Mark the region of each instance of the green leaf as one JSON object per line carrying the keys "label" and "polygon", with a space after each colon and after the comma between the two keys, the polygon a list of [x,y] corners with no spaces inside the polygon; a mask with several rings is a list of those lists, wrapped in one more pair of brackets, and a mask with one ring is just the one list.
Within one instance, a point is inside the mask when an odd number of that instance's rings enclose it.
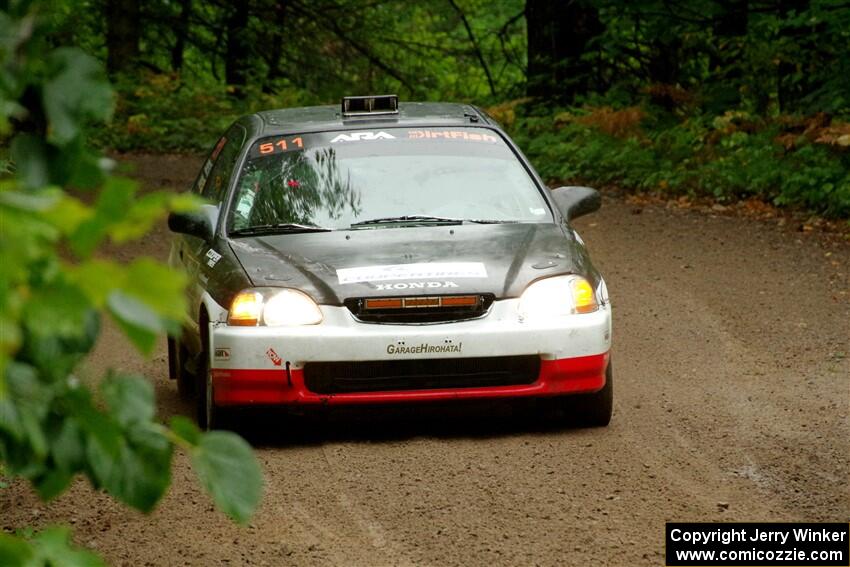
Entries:
{"label": "green leaf", "polygon": [[56,464],[60,468],[69,471],[77,470],[83,467],[85,462],[85,449],[82,431],[76,420],[73,416],[66,416],[62,422],[59,431],[50,441],[51,449],[51,453]]}
{"label": "green leaf", "polygon": [[0,398],[0,430],[10,437],[14,441],[19,442],[23,439],[25,434],[18,411],[12,399],[7,396]]}
{"label": "green leaf", "polygon": [[110,178],[100,191],[93,215],[79,224],[70,238],[71,247],[75,254],[81,257],[88,257],[107,235],[111,227],[123,221],[133,206],[133,201],[137,186],[135,182],[126,179],[116,178]]}
{"label": "green leaf", "polygon": [[63,401],[67,405],[69,416],[75,419],[84,438],[84,443],[88,451],[88,445],[94,442],[100,445],[101,450],[109,454],[117,455],[120,449],[122,433],[117,423],[99,410],[93,405],[90,392],[86,389],[79,388],[69,391]]}
{"label": "green leaf", "polygon": [[45,82],[42,91],[43,104],[49,123],[48,140],[60,146],[69,143],[80,134],[80,130],[88,120],[105,121],[112,115],[112,90],[100,64],[96,59],[75,48],[58,48],[48,55],[47,62],[52,71],[51,78]]}
{"label": "green leaf", "polygon": [[0,565],[7,567],[24,567],[32,564],[31,562],[34,556],[34,552],[29,544],[20,538],[9,535],[10,534],[0,533]]}
{"label": "green leaf", "polygon": [[34,191],[27,191],[5,190],[0,193],[0,203],[7,206],[26,211],[46,211],[56,206],[65,196],[61,190],[56,188],[45,188],[45,189]]}
{"label": "green leaf", "polygon": [[66,490],[73,478],[73,472],[59,468],[49,468],[45,474],[35,479],[35,487],[41,499],[45,501],[49,501],[63,493]]}
{"label": "green leaf", "polygon": [[92,217],[93,211],[86,205],[78,199],[66,194],[62,194],[62,197],[49,209],[43,212],[41,216],[49,222],[65,235],[73,234],[79,227],[84,222]]}
{"label": "green leaf", "polygon": [[162,323],[163,327],[173,330],[178,327],[186,311],[186,303],[184,293],[187,280],[185,274],[149,258],[142,257],[136,260],[128,266],[126,280],[123,289],[129,294],[139,299],[149,306],[163,319]]}
{"label": "green leaf", "polygon": [[47,144],[41,139],[31,134],[23,133],[16,136],[12,141],[10,148],[10,156],[17,168],[17,175],[25,187],[32,188],[42,187],[48,185],[50,181],[49,152]]}
{"label": "green leaf", "polygon": [[197,447],[192,453],[193,464],[202,486],[206,489],[220,509],[237,522],[246,523],[254,512],[260,500],[263,482],[260,467],[250,447],[244,440],[234,433],[222,431],[213,431],[203,435]]}
{"label": "green leaf", "polygon": [[186,417],[177,415],[173,417],[170,422],[172,432],[192,446],[196,446],[200,443],[202,435],[201,431],[193,421]]}
{"label": "green leaf", "polygon": [[53,336],[74,337],[83,333],[90,306],[88,298],[75,286],[57,282],[57,283],[37,289],[26,304],[24,310],[24,320],[28,330],[39,337]]}
{"label": "green leaf", "polygon": [[33,454],[32,462],[41,463],[48,453],[48,442],[43,427],[43,423],[51,403],[53,395],[49,388],[42,384],[35,368],[28,364],[13,362],[7,367],[6,379],[15,414],[14,416],[8,415],[6,411],[2,412],[10,419],[9,425],[20,429],[22,439],[26,439]]}
{"label": "green leaf", "polygon": [[112,415],[122,426],[127,427],[140,422],[150,422],[155,416],[154,390],[152,385],[143,378],[135,376],[126,376],[110,374],[101,384],[101,390]]}
{"label": "green leaf", "polygon": [[109,234],[113,241],[120,243],[141,237],[148,233],[157,221],[165,217],[169,202],[167,193],[159,192],[145,195],[135,200],[126,215],[123,221],[110,227]]}
{"label": "green leaf", "polygon": [[104,307],[110,292],[122,285],[126,277],[124,267],[118,263],[97,259],[91,259],[75,265],[65,267],[69,279],[79,287],[98,308]]}
{"label": "green leaf", "polygon": [[169,209],[176,212],[188,212],[196,210],[207,201],[193,193],[183,193],[173,194],[169,194]]}
{"label": "green leaf", "polygon": [[159,431],[147,425],[137,425],[126,431],[116,455],[105,447],[94,437],[90,437],[87,449],[87,453],[95,478],[111,495],[132,507],[147,513],[153,509],[164,493],[170,482],[170,472],[172,452],[172,445]]}
{"label": "green leaf", "polygon": [[166,330],[159,316],[143,302],[121,291],[114,291],[107,297],[107,307],[115,320],[129,338],[142,353],[150,353],[155,345],[157,336]]}
{"label": "green leaf", "polygon": [[101,558],[90,551],[78,548],[72,545],[70,541],[70,529],[66,527],[51,527],[35,535],[30,542],[36,551],[37,559],[34,564],[38,566],[46,565],[52,567],[107,567]]}

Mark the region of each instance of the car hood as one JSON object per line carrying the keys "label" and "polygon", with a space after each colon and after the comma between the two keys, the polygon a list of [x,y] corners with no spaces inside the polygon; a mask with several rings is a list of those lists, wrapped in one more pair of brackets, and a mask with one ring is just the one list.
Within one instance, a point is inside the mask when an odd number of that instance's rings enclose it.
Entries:
{"label": "car hood", "polygon": [[595,274],[583,246],[575,234],[554,224],[522,223],[509,224],[406,227],[244,237],[229,240],[231,247],[254,285],[297,288],[309,294],[320,304],[341,305],[347,298],[462,293],[490,293],[497,298],[516,297],[534,280],[556,274],[575,273],[584,275],[595,282]]}

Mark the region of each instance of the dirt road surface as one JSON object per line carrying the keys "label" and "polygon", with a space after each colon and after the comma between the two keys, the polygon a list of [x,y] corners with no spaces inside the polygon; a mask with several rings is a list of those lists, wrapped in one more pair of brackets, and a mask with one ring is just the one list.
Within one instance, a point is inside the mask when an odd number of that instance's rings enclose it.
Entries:
{"label": "dirt road surface", "polygon": [[[55,502],[45,505],[20,481],[0,491],[0,528],[71,523],[78,543],[95,548],[114,565],[141,566],[200,565],[663,565],[664,521],[848,521],[850,508],[850,246],[768,223],[606,200],[603,210],[577,224],[608,284],[614,307],[615,415],[609,428],[589,430],[545,428],[511,406],[427,411],[421,409],[379,416],[347,414],[309,420],[268,419],[252,440],[265,472],[266,490],[260,510],[248,527],[233,526],[198,487],[186,456],[176,456],[172,489],[150,517],[123,508],[81,481]],[[114,328],[108,327],[87,368],[91,376],[115,366],[146,374],[155,383],[162,416],[192,412],[167,377],[164,347],[148,360],[138,356]],[[188,187],[200,162],[195,158],[138,156],[130,159],[145,187]],[[164,229],[116,253],[125,258],[144,253],[164,258],[170,238]]]}

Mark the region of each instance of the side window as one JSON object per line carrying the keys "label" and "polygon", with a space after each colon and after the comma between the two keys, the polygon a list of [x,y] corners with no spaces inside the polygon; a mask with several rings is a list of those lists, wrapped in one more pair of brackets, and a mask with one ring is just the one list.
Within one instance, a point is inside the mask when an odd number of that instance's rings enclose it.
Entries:
{"label": "side window", "polygon": [[194,183],[191,190],[194,193],[200,195],[202,192],[213,166],[227,141],[227,136],[222,136],[216,143],[205,161],[201,171]]}
{"label": "side window", "polygon": [[222,201],[231,178],[234,166],[237,160],[245,138],[246,133],[244,128],[238,125],[234,125],[217,144],[210,156],[210,161],[214,162],[206,178],[202,193],[203,197],[214,203],[218,203]]}

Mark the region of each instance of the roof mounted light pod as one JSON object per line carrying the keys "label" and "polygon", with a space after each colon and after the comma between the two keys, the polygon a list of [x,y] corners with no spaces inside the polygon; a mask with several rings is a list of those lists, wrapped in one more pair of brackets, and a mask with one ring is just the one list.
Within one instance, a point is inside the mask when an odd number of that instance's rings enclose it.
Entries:
{"label": "roof mounted light pod", "polygon": [[393,94],[391,95],[378,95],[356,96],[343,97],[341,102],[342,116],[347,117],[398,114],[398,95]]}

